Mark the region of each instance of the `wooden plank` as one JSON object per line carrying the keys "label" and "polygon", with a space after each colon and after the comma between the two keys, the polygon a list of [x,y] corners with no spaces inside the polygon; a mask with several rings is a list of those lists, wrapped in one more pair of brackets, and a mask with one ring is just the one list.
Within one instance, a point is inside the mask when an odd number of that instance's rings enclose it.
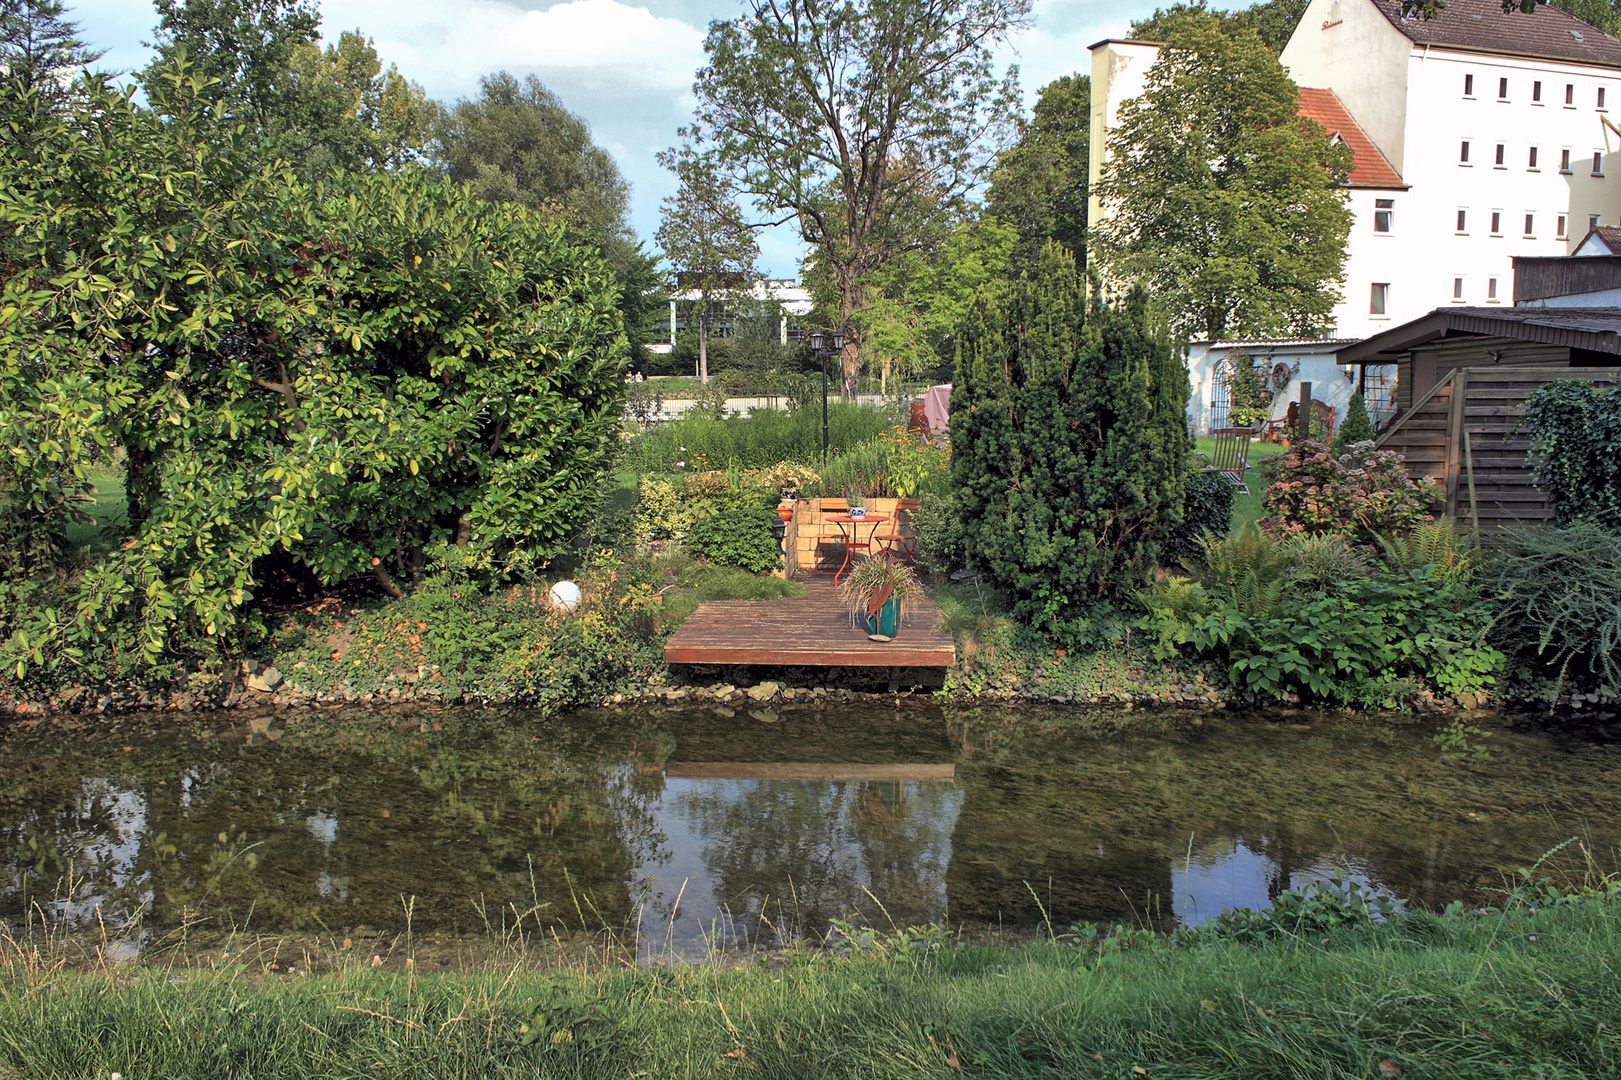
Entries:
{"label": "wooden plank", "polygon": [[667,762],[664,771],[665,777],[677,779],[763,779],[767,780],[880,782],[891,781],[955,782],[955,768],[953,763],[830,764],[786,762]]}
{"label": "wooden plank", "polygon": [[808,582],[805,592],[796,597],[767,601],[720,601],[704,604],[672,635],[663,652],[667,663],[793,666],[951,667],[956,661],[953,639],[935,629],[940,613],[936,605],[925,597],[914,603],[894,642],[872,642],[863,630],[852,626],[846,605],[828,580]]}
{"label": "wooden plank", "polygon": [[1444,489],[1447,515],[1456,519],[1458,508],[1462,453],[1462,435],[1464,420],[1464,409],[1468,394],[1469,368],[1461,368],[1455,374],[1453,380],[1454,386],[1450,401],[1446,448]]}

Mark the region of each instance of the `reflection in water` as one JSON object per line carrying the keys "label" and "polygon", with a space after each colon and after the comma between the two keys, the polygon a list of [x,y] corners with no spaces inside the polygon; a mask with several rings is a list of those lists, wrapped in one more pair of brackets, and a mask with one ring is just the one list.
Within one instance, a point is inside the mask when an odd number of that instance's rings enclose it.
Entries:
{"label": "reflection in water", "polygon": [[475,710],[437,714],[442,732],[393,715],[313,713],[277,717],[271,731],[114,727],[0,734],[0,921],[114,926],[136,917],[149,935],[209,926],[260,931],[400,927],[408,904],[417,929],[480,934],[525,922],[563,928],[640,927],[645,956],[664,948],[698,952],[709,938],[770,948],[846,919],[886,928],[940,920],[972,930],[1112,921],[1167,927],[1207,919],[1234,905],[1261,907],[1283,889],[1336,871],[1428,906],[1479,898],[1566,838],[1580,833],[1603,861],[1621,849],[1616,747],[1498,729],[1485,759],[1446,757],[1421,726],[1231,724],[1126,734],[1087,732],[1072,714],[949,716],[925,705],[912,709],[787,711],[770,727],[704,713],[579,715],[564,722]]}

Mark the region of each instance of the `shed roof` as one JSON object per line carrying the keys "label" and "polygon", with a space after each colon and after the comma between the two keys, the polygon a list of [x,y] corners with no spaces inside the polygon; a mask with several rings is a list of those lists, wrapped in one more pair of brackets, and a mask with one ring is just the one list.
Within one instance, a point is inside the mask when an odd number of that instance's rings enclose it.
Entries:
{"label": "shed roof", "polygon": [[1437,309],[1425,316],[1360,341],[1337,352],[1336,360],[1339,364],[1386,362],[1389,355],[1406,352],[1418,345],[1454,334],[1508,338],[1621,355],[1621,308],[1517,308],[1457,306]]}
{"label": "shed roof", "polygon": [[1471,51],[1552,59],[1621,68],[1621,42],[1562,10],[1540,2],[1533,13],[1504,12],[1500,0],[1448,0],[1437,16],[1427,20],[1417,12],[1402,18],[1400,0],[1374,0],[1394,27],[1416,44],[1459,48]]}

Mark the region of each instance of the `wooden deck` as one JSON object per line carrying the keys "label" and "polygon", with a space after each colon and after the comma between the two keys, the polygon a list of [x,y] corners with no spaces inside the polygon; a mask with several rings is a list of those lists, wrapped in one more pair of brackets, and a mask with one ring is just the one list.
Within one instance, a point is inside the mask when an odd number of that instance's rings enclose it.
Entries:
{"label": "wooden deck", "polygon": [[956,662],[953,638],[934,629],[940,615],[937,606],[925,597],[912,604],[896,638],[890,643],[871,642],[863,629],[852,628],[849,611],[828,578],[812,578],[798,597],[766,601],[719,601],[703,604],[673,635],[663,650],[667,664],[763,665],[830,667],[950,667]]}

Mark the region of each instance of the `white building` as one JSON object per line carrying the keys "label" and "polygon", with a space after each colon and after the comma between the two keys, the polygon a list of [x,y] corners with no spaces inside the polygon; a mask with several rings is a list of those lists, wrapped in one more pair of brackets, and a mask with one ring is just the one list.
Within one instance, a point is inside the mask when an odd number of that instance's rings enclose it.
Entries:
{"label": "white building", "polygon": [[[1503,13],[1499,0],[1450,0],[1436,19],[1401,18],[1399,0],[1312,0],[1280,58],[1301,90],[1301,109],[1352,150],[1354,164],[1346,192],[1354,217],[1333,336],[1343,340],[1370,336],[1444,306],[1513,304],[1513,258],[1565,255],[1597,225],[1621,225],[1621,175],[1611,176],[1621,136],[1609,109],[1621,106],[1621,42],[1559,10],[1541,4],[1533,14]],[[1092,47],[1091,175],[1095,184],[1105,160],[1108,131],[1116,126],[1120,104],[1139,94],[1159,48],[1154,42],[1104,41]],[[1198,343],[1190,355],[1190,365],[1228,350],[1223,343]],[[1191,413],[1206,416],[1220,395],[1209,391]],[[1196,385],[1213,385],[1210,373],[1191,370]],[[1108,210],[1093,197],[1092,221],[1101,221]]]}
{"label": "white building", "polygon": [[[726,311],[710,319],[709,333],[721,339],[730,337],[738,314],[752,314],[744,309],[751,308],[758,310],[769,302],[775,302],[779,341],[785,345],[800,338],[800,330],[792,321],[808,315],[814,307],[810,291],[797,281],[760,279],[753,282],[748,289],[726,299]],[[687,327],[687,316],[701,299],[700,291],[695,288],[674,293],[669,300],[668,338],[664,340],[646,343],[649,351],[663,354],[671,351],[678,334]]]}

